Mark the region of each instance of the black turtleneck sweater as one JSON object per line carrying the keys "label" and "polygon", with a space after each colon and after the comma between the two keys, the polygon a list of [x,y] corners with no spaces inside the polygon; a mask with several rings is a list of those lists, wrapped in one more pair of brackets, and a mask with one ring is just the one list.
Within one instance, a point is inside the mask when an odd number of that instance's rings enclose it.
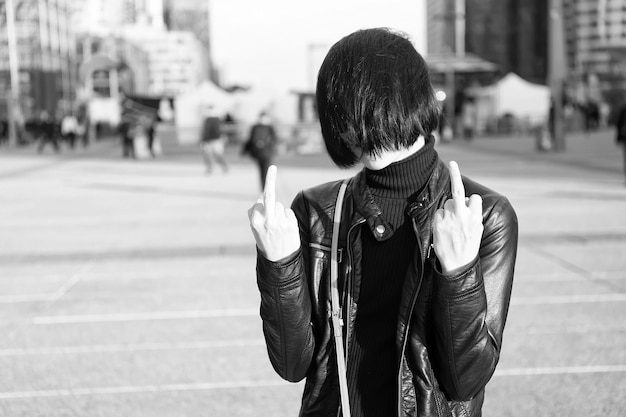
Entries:
{"label": "black turtleneck sweater", "polygon": [[416,241],[411,221],[405,213],[407,205],[426,183],[436,163],[437,154],[434,148],[434,141],[431,137],[423,147],[414,154],[381,170],[366,170],[366,183],[387,224],[391,226],[391,233],[382,238],[367,222],[363,224],[361,233],[362,249],[362,274],[354,332],[349,347],[347,369],[352,415],[356,417],[387,416],[396,414],[398,361],[395,341],[402,285],[416,247]]}

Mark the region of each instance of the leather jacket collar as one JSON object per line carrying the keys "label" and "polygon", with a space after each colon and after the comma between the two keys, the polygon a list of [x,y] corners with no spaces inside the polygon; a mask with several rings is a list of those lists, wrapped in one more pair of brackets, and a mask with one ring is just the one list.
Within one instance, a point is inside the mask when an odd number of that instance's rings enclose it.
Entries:
{"label": "leather jacket collar", "polygon": [[[365,171],[361,170],[352,180],[350,184],[350,191],[353,197],[355,206],[354,216],[352,220],[352,224],[358,223],[364,219],[367,223],[376,239],[380,241],[388,239],[394,232],[392,225],[385,220],[382,214],[366,184],[366,178]],[[449,173],[443,161],[439,159],[429,178],[421,192],[414,196],[412,200],[407,207],[407,214],[411,217],[415,217],[418,211],[424,210],[430,208],[433,204],[437,204],[450,188],[444,185],[449,181]]]}

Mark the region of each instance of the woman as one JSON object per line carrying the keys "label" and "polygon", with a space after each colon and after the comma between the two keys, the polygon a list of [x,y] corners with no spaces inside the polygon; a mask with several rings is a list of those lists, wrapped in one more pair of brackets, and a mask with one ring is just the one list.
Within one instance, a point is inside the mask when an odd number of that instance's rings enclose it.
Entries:
{"label": "woman", "polygon": [[264,196],[247,213],[257,245],[257,281],[261,296],[261,317],[270,360],[278,374],[291,382],[306,379],[300,416],[337,416],[341,401],[333,331],[343,331],[349,399],[352,416],[480,416],[485,387],[498,361],[510,298],[517,247],[517,219],[508,199],[461,175],[457,163],[446,166],[435,150],[432,132],[437,128],[439,113],[424,60],[405,37],[384,28],[356,31],[337,42],[330,50],[319,71],[316,95],[322,132],[329,155],[339,168],[362,164],[364,168],[348,182],[341,213],[339,279],[343,327],[335,330],[331,325],[329,271],[333,216],[341,181],[326,183],[298,193],[289,210],[275,200],[276,166],[268,170]]}

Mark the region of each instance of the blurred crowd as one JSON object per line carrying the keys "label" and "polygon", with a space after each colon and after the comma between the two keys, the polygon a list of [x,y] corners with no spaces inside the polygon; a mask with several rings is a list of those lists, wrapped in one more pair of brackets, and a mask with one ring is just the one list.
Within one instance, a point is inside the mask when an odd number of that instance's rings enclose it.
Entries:
{"label": "blurred crowd", "polygon": [[[23,146],[28,145],[36,145],[38,152],[43,152],[46,147],[50,146],[56,152],[60,152],[62,146],[73,150],[79,143],[83,147],[87,147],[91,141],[90,134],[90,124],[87,112],[81,108],[76,111],[70,111],[58,117],[56,117],[43,109],[36,117],[32,117],[25,120],[18,120],[16,124],[16,135],[17,145]],[[9,139],[9,125],[7,120],[0,123],[0,144],[7,144]]]}

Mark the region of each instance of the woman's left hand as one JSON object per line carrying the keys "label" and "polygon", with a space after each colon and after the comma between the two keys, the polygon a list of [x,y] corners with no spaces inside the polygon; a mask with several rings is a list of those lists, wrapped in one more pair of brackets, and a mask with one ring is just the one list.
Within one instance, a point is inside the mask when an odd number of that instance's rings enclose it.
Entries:
{"label": "woman's left hand", "polygon": [[479,195],[475,194],[468,198],[465,197],[465,191],[459,167],[457,163],[453,161],[449,164],[451,182],[452,198],[446,201],[443,208],[436,211],[433,221],[433,247],[441,265],[443,273],[447,275],[453,274],[473,261],[478,254],[483,233],[482,212],[482,199]]}

